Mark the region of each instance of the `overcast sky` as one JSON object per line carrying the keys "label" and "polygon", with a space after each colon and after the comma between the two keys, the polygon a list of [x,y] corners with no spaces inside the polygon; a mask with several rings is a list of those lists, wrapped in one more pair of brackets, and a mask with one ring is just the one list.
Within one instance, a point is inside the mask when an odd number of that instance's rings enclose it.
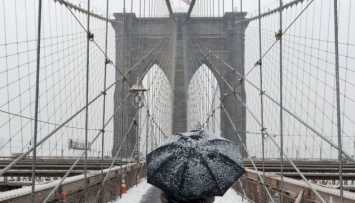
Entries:
{"label": "overcast sky", "polygon": [[[257,13],[258,7],[258,0],[242,0],[243,8],[242,10],[254,15]],[[210,0],[216,4],[220,3],[220,5],[225,4],[225,11],[230,13],[232,6],[238,10],[239,12],[240,8],[240,0]],[[112,14],[118,12],[122,12],[123,4],[124,0],[109,0],[109,12],[112,16]],[[279,0],[261,0],[261,7],[263,11],[277,7],[279,4]],[[106,0],[91,0],[91,6],[99,11],[103,13],[106,11]],[[177,11],[183,9],[187,10],[189,6],[185,2],[181,0],[170,0],[174,11]],[[138,12],[140,1],[143,5],[144,0],[131,0],[126,0],[127,11],[130,11],[130,6],[132,1],[133,1],[133,11]],[[69,0],[75,4],[79,4],[85,5],[88,1],[73,0]],[[283,2],[284,4],[290,2],[290,0],[284,0]],[[153,0],[146,0],[146,3],[153,2]],[[197,0],[197,2],[207,1],[205,0]],[[162,2],[166,0],[157,0]]]}

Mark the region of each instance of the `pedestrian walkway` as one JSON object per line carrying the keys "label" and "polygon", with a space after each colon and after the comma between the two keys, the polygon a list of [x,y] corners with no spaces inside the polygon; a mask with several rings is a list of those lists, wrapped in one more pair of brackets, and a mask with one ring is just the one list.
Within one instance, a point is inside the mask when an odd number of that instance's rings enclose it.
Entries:
{"label": "pedestrian walkway", "polygon": [[[160,194],[161,190],[149,184],[148,184],[145,179],[142,183],[137,186],[134,187],[127,191],[127,194],[125,194],[120,198],[119,198],[114,202],[111,203],[160,203]],[[223,197],[216,197],[215,202],[216,203],[240,203],[247,202],[246,200],[242,201],[242,197],[237,194],[233,189],[229,189],[225,194]]]}

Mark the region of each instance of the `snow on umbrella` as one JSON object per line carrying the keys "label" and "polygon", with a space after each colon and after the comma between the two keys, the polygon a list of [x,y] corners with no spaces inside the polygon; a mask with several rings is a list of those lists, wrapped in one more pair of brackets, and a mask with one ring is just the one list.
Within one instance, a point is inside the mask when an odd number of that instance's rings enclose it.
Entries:
{"label": "snow on umbrella", "polygon": [[161,146],[147,155],[147,182],[159,188],[176,198],[181,199],[188,199],[199,198],[209,196],[223,196],[225,192],[229,189],[234,182],[245,173],[241,155],[239,151],[239,146],[233,142],[217,136],[205,131],[195,131],[173,135]]}

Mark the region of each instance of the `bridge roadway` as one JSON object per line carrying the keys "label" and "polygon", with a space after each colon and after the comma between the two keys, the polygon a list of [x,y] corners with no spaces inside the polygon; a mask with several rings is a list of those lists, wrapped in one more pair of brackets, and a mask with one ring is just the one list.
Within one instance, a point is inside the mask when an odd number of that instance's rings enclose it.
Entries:
{"label": "bridge roadway", "polygon": [[[339,175],[338,162],[333,160],[321,160],[323,161],[315,160],[311,161],[309,160],[294,160],[295,165],[296,165],[307,179],[312,180],[339,180]],[[349,162],[347,163],[343,163],[343,180],[351,180],[354,185],[355,177],[355,162]],[[267,172],[273,172],[277,174],[280,170],[280,162],[276,160],[268,160],[265,162],[264,171]],[[284,176],[293,178],[298,179],[302,179],[297,173],[290,163],[284,163],[283,172],[284,170]],[[255,160],[254,163],[256,167],[260,170],[262,170],[262,160]],[[254,169],[253,165],[252,165],[251,161],[246,160],[244,163],[246,168]]]}
{"label": "bridge roadway", "polygon": [[[339,179],[338,170],[338,160],[293,160],[294,163],[315,189],[326,202],[340,202],[339,196],[340,192],[337,180]],[[263,162],[259,159],[255,159],[252,164],[251,160],[245,160],[244,163],[247,171],[242,180],[242,186],[239,184],[234,184],[237,191],[242,192],[243,187],[248,198],[255,202],[264,202],[268,197],[267,193],[262,189],[263,187],[260,179],[263,175],[262,169]],[[284,163],[284,179],[283,177],[284,185],[283,191],[285,191],[284,202],[293,202],[299,193],[303,191],[303,203],[314,202],[320,202],[320,201],[292,166],[288,163]],[[280,160],[275,160],[267,159],[264,164],[265,178],[265,184],[274,198],[280,200],[281,183],[280,164]],[[354,182],[355,178],[355,163],[344,163],[344,170],[343,174],[345,186],[344,187],[344,202],[349,203],[355,203],[355,186]],[[258,169],[259,171],[254,170],[253,163]]]}
{"label": "bridge roadway", "polygon": [[[50,177],[59,178],[65,175],[68,169],[72,166],[76,159],[77,158],[63,158],[57,157],[53,158],[45,157],[37,158],[36,165],[36,177]],[[24,159],[14,166],[9,171],[5,172],[4,177],[31,177],[32,169],[32,158],[27,158],[29,159]],[[87,170],[94,171],[101,170],[101,160],[97,158],[93,159],[92,157],[87,160]],[[82,174],[84,171],[84,160],[81,160],[74,168],[72,172],[69,176],[74,176]],[[0,159],[0,169],[5,168],[13,160],[9,157],[4,157]],[[103,161],[103,169],[109,168],[113,160],[112,158],[105,158]],[[120,165],[127,163],[126,161],[117,160],[114,164],[115,166]]]}
{"label": "bridge roadway", "polygon": [[[128,188],[132,187],[136,182],[139,177],[144,177],[146,173],[145,162],[139,164],[135,163],[128,163],[125,161],[116,161],[111,169],[108,169],[113,160],[112,158],[105,158],[103,162],[103,174],[108,177],[102,190],[102,196],[99,196],[100,202],[106,202],[118,198],[123,174],[125,175],[126,184]],[[53,189],[58,184],[59,180],[63,175],[75,162],[76,158],[44,157],[37,157],[36,167],[43,169],[36,172],[37,176],[35,202],[43,202]],[[0,202],[7,202],[16,203],[31,202],[31,187],[22,187],[22,185],[27,186],[31,176],[30,176],[32,160],[30,156],[26,159],[22,160],[17,164],[21,167],[12,169],[4,175],[5,182],[0,186],[0,191],[4,191],[0,195]],[[84,175],[78,171],[83,172],[84,162],[82,159],[75,168],[76,173],[70,174],[51,198],[49,202],[63,202],[63,193],[67,194],[67,203],[71,202],[75,203],[84,201]],[[91,158],[87,160],[87,199],[94,200],[101,185],[101,160],[98,158]],[[1,169],[13,160],[10,158],[0,158]]]}
{"label": "bridge roadway", "polygon": [[[338,172],[338,165],[337,161],[331,160],[294,160],[295,164],[307,179],[311,181],[317,190],[326,201],[331,197],[334,202],[338,202],[339,194],[339,189],[337,188]],[[29,186],[32,170],[32,160],[30,156],[26,159],[22,160],[10,170],[4,174],[4,181],[0,183],[0,189],[3,193],[0,194],[0,202],[26,202],[30,195],[31,190]],[[45,157],[41,157],[37,159],[36,170],[36,175],[38,179],[38,184],[36,187],[36,202],[41,202],[55,186],[58,181],[67,171],[75,161],[75,158]],[[145,177],[145,162],[139,165],[120,160],[115,161],[114,166],[110,172],[107,171],[114,159],[106,157],[103,161],[104,174],[109,173],[107,184],[105,184],[103,202],[111,200],[119,196],[120,187],[123,174],[127,171],[126,182],[128,188],[134,185],[138,177]],[[244,190],[247,197],[257,203],[269,198],[262,187],[258,173],[262,176],[262,161],[257,159],[253,161],[259,172],[255,171],[253,165],[250,160],[245,160],[244,163],[247,171],[241,182],[242,187],[237,180],[233,187],[242,194]],[[82,160],[75,166],[73,171],[65,181],[50,202],[62,202],[62,193],[67,193],[69,202],[83,202],[83,183],[84,161]],[[305,202],[318,202],[316,197],[308,187],[290,164],[284,163],[284,182],[285,200],[291,201],[303,189]],[[279,197],[280,187],[280,162],[277,160],[265,160],[264,172],[265,170],[265,183],[273,197]],[[91,158],[87,160],[88,182],[90,194],[95,194],[100,187],[101,177],[101,160],[98,158]],[[345,202],[355,202],[355,163],[344,163],[343,167],[345,186],[346,191],[344,193]],[[4,157],[0,159],[0,170],[8,165],[12,159],[9,157]]]}

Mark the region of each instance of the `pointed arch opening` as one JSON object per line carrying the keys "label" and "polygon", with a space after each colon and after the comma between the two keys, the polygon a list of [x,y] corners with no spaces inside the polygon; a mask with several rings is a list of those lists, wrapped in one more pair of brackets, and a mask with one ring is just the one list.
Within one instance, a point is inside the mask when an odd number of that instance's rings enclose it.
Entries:
{"label": "pointed arch opening", "polygon": [[168,78],[163,71],[157,64],[154,64],[146,73],[143,79],[142,84],[147,90],[144,94],[143,104],[140,110],[139,119],[139,131],[138,133],[140,137],[140,152],[145,155],[160,145],[168,136],[172,134],[172,96],[171,87]]}
{"label": "pointed arch opening", "polygon": [[197,70],[194,74],[190,81],[188,86],[187,99],[188,104],[187,107],[187,126],[189,131],[199,129],[206,130],[214,133],[217,135],[221,135],[221,113],[220,109],[221,105],[220,98],[220,88],[217,80],[213,73],[206,64],[202,64]]}

